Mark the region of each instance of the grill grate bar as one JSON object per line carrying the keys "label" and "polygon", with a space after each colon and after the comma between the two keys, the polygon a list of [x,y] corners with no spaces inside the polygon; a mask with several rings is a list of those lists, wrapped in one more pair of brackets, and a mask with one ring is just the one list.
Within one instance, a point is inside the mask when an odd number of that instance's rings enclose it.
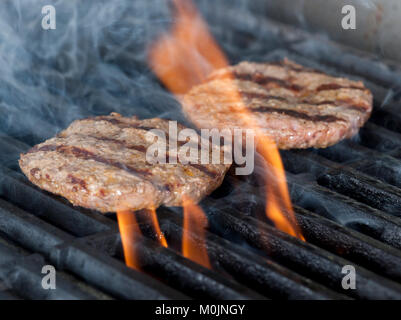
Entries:
{"label": "grill grate bar", "polygon": [[295,207],[297,219],[308,242],[341,256],[384,276],[391,278],[397,281],[401,281],[401,252],[391,247],[351,229],[345,228],[331,220],[325,219],[318,215],[299,207]]}
{"label": "grill grate bar", "polygon": [[377,161],[369,159],[363,160],[358,163],[351,164],[351,166],[360,171],[367,174],[372,176],[382,181],[400,188],[401,186],[400,177],[401,179],[401,162],[392,158],[389,157],[382,160],[384,161]]}
{"label": "grill grate bar", "polygon": [[360,141],[361,144],[369,148],[374,149],[380,152],[385,153],[393,150],[397,148],[401,147],[401,134],[396,133],[376,125],[370,122],[368,122],[365,126],[361,128],[359,135]]}
{"label": "grill grate bar", "polygon": [[74,243],[74,238],[52,226],[40,220],[34,216],[19,209],[0,199],[0,231],[2,232],[26,248],[34,252],[39,252],[49,259],[56,267],[70,271],[97,287],[118,297],[132,299],[143,299],[147,298],[158,299],[164,299],[168,298],[183,299],[185,296],[149,277],[128,268],[123,264],[88,247],[83,244],[78,244]]}
{"label": "grill grate bar", "polygon": [[0,199],[0,231],[4,233],[12,239],[20,243],[23,243],[26,248],[34,252],[47,253],[56,245],[66,241],[70,241],[74,238],[66,234],[55,227],[45,223],[34,216]]}
{"label": "grill grate bar", "polygon": [[[160,246],[157,242],[147,238],[143,238],[129,248],[138,256],[141,269],[171,286],[195,298],[205,297],[216,299],[266,299],[263,296],[241,285],[229,278],[223,277],[215,271],[203,267],[183,257],[171,249]],[[94,236],[89,242],[100,250],[105,246],[110,249],[113,255],[123,261],[122,245],[119,233],[108,235],[107,233],[104,237]]]}
{"label": "grill grate bar", "polygon": [[313,153],[301,151],[299,152],[292,151],[283,153],[283,159],[286,169],[293,173],[311,173],[314,177],[319,185],[330,189],[381,210],[385,212],[396,216],[401,217],[401,190],[392,186],[352,169],[351,165],[360,166],[359,160],[354,160],[353,163],[348,163],[349,167],[344,167],[343,165],[333,162]]}
{"label": "grill grate bar", "polygon": [[[249,251],[210,232],[206,232],[206,247],[209,255],[214,263],[216,268],[221,268],[237,279],[245,284],[254,288],[263,294],[273,298],[298,299],[337,299],[345,297],[334,292],[272,261]],[[173,212],[169,210],[163,210],[163,214],[161,217],[161,227],[168,239],[176,243],[180,242],[183,230],[179,223],[182,221],[182,211],[176,208],[179,212]]]}
{"label": "grill grate bar", "polygon": [[95,297],[80,289],[59,274],[57,277],[56,289],[52,290],[43,290],[42,283],[43,274],[41,272],[43,266],[47,264],[41,255],[36,254],[26,257],[21,257],[5,264],[0,264],[0,278],[5,279],[7,286],[11,287],[16,294],[25,299],[92,299]]}
{"label": "grill grate bar", "polygon": [[292,199],[296,205],[317,213],[340,224],[350,228],[353,228],[372,237],[399,249],[401,248],[401,223],[399,218],[383,213],[378,210],[361,203],[357,202],[352,199],[320,186],[315,183],[305,183],[305,178],[287,174]]}
{"label": "grill grate bar", "polygon": [[[268,256],[283,265],[323,284],[334,290],[343,293],[341,282],[343,275],[341,271],[344,266],[352,263],[342,258],[333,255],[311,244],[303,242],[279,231],[269,225],[260,223],[257,219],[250,217],[245,217],[231,210],[229,213],[222,211],[218,211],[218,217],[223,220],[226,226],[233,229],[244,237],[244,238],[255,247],[266,252]],[[401,298],[401,285],[376,275],[360,266],[355,266],[359,279],[357,285],[357,289],[347,293],[352,297],[366,299],[389,299],[398,297]]]}
{"label": "grill grate bar", "polygon": [[0,167],[0,196],[17,205],[24,210],[34,213],[35,215],[76,236],[83,236],[107,230],[115,223],[100,214],[95,214],[88,210],[78,210],[73,208],[64,200],[62,201],[54,197],[50,197],[48,193],[36,187],[32,186],[22,174]]}
{"label": "grill grate bar", "polygon": [[54,248],[50,255],[50,259],[58,268],[69,270],[83,279],[87,282],[118,298],[127,299],[149,299],[153,300],[168,299],[187,299],[187,296],[142,273],[126,267],[123,263],[107,255],[100,251],[96,251],[93,247],[86,246],[83,242],[75,242]]}

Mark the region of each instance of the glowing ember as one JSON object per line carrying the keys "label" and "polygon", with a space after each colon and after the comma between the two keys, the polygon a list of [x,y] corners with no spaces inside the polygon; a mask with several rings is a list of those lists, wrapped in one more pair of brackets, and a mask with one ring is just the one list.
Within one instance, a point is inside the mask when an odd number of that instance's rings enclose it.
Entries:
{"label": "glowing ember", "polygon": [[182,247],[183,256],[207,268],[211,268],[205,242],[205,232],[208,222],[203,210],[188,197],[184,195],[183,200],[183,209],[184,217]]}
{"label": "glowing ember", "polygon": [[[214,40],[203,20],[190,0],[173,0],[176,9],[174,23],[170,32],[160,37],[150,48],[149,62],[156,74],[171,91],[178,96],[185,93],[195,85],[199,84],[206,79],[209,74],[217,69],[228,66],[228,61]],[[227,99],[232,101],[235,106],[233,110],[242,121],[244,127],[254,129],[257,141],[257,150],[263,157],[267,164],[266,177],[266,215],[274,222],[278,229],[304,240],[297,225],[287,187],[283,165],[277,148],[273,140],[265,135],[254,117],[248,110],[243,102],[234,81],[231,81],[232,85],[227,90]]]}

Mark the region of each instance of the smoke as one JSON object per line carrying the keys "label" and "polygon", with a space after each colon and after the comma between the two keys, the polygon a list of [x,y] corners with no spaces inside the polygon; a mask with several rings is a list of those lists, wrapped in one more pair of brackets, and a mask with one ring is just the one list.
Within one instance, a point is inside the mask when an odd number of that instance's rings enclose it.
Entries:
{"label": "smoke", "polygon": [[[2,0],[0,4],[0,130],[16,137],[26,139],[27,134],[31,136],[30,143],[42,141],[69,125],[74,119],[117,112],[127,116],[136,115],[142,118],[158,116],[185,122],[179,104],[174,97],[163,88],[147,65],[147,50],[150,44],[158,35],[169,27],[172,21],[171,2],[167,0],[132,1],[128,0],[59,0],[50,2],[46,0]],[[252,20],[252,1],[239,0],[219,2],[200,0],[196,2],[210,24],[212,32],[230,57],[246,57],[257,49],[266,51],[266,41],[257,41],[264,37],[258,26],[257,20]],[[46,30],[42,29],[42,6],[53,4],[56,10],[56,30]],[[232,26],[239,14],[248,16],[237,26],[240,32],[232,32]]]}
{"label": "smoke", "polygon": [[167,1],[161,0],[144,1],[112,0],[81,1],[77,0],[51,1],[56,9],[57,24],[55,30],[43,30],[42,25],[42,7],[50,3],[46,0],[5,0],[0,3],[0,120],[1,130],[20,136],[33,131],[39,126],[47,126],[48,133],[42,132],[44,136],[37,139],[47,138],[77,118],[108,113],[113,111],[129,115],[135,114],[141,117],[174,114],[177,110],[178,104],[173,97],[162,88],[146,66],[146,51],[149,41],[170,22]]}
{"label": "smoke", "polygon": [[373,2],[375,1],[369,0],[355,0],[355,4],[361,7],[363,7],[369,10],[372,10],[377,8],[377,4]]}

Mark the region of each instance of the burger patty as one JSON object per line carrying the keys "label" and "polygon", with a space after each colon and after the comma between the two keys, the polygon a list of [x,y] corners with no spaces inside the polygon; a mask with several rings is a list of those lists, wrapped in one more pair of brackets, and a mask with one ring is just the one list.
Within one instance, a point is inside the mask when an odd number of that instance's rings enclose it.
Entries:
{"label": "burger patty", "polygon": [[[319,147],[326,147],[334,144],[343,139],[355,135],[371,114],[373,100],[371,92],[365,88],[362,82],[333,77],[313,69],[309,69],[285,59],[284,61],[272,63],[262,63],[242,62],[237,65],[217,70],[203,83],[192,88],[183,98],[183,108],[188,118],[196,125],[201,128],[239,128],[249,127],[249,123],[245,123],[238,110],[244,110],[244,105],[249,109],[251,117],[263,133],[274,139],[280,149]],[[233,94],[232,90],[239,92],[240,96]]]}
{"label": "burger patty", "polygon": [[[167,120],[157,118],[140,120],[135,117],[127,118],[115,113],[108,116],[102,116],[75,121],[70,126],[55,137],[35,146],[26,153],[21,155],[19,163],[22,170],[31,182],[43,189],[65,197],[73,204],[103,212],[114,212],[120,210],[137,210],[145,208],[155,208],[163,204],[169,206],[181,205],[184,194],[197,202],[220,185],[229,166],[222,164],[162,164],[153,164],[146,162],[146,149],[157,140],[153,135],[151,140],[146,134],[150,129],[159,129],[165,133],[168,141],[169,124]],[[183,125],[178,125],[178,130],[184,129]]]}

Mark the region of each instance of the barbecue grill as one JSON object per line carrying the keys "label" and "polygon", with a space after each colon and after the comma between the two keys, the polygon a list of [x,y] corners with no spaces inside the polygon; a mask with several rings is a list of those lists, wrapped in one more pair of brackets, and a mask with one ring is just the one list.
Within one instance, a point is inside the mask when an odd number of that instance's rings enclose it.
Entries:
{"label": "barbecue grill", "polygon": [[[140,256],[142,272],[126,267],[116,215],[107,215],[73,206],[63,199],[41,190],[30,183],[18,168],[19,154],[50,137],[77,118],[116,111],[129,115],[170,117],[179,112],[179,104],[146,68],[139,53],[129,52],[136,43],[131,39],[117,55],[101,57],[110,69],[120,68],[125,79],[112,79],[113,84],[98,82],[89,73],[78,79],[66,79],[61,87],[56,76],[69,68],[66,56],[43,64],[49,77],[45,87],[28,74],[19,86],[0,77],[0,283],[0,299],[173,299],[209,298],[220,299],[401,299],[401,118],[397,109],[400,102],[401,69],[396,65],[326,39],[245,10],[238,20],[238,8],[221,3],[222,8],[215,10],[201,3],[201,7],[213,33],[233,63],[246,59],[256,61],[277,61],[286,57],[301,64],[335,75],[363,81],[373,94],[375,107],[372,117],[356,137],[326,149],[281,152],[296,217],[306,242],[279,231],[260,213],[264,211],[263,185],[255,175],[239,177],[230,172],[220,188],[200,203],[209,220],[206,236],[206,247],[213,269],[208,269],[183,257],[180,252],[183,227],[181,208],[159,208],[157,212],[161,229],[170,245],[166,249],[157,243],[153,228],[144,221],[139,225],[145,236],[133,245]],[[57,274],[57,289],[42,290],[43,265],[55,266]],[[344,266],[354,266],[356,273],[356,288],[345,290],[342,285]],[[118,25],[113,25],[105,42],[113,51],[116,39]],[[28,96],[33,90],[40,91],[33,97]],[[23,77],[17,69],[15,79]]]}

